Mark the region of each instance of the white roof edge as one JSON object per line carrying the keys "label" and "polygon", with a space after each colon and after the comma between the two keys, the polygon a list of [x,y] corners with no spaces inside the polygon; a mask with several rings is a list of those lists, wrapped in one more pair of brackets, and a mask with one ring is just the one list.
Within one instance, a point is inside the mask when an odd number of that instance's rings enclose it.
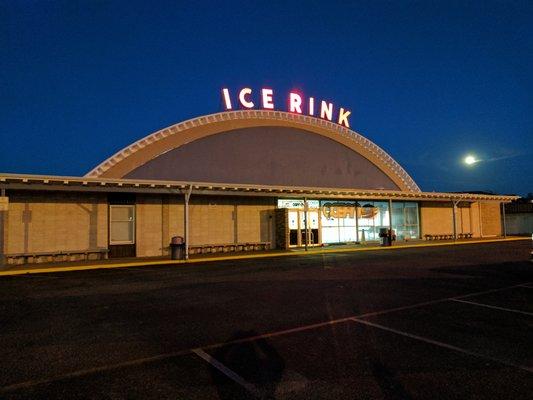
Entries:
{"label": "white roof edge", "polygon": [[[86,188],[91,182],[95,186],[110,186],[115,185],[125,189],[129,187],[137,187],[142,186],[147,189],[167,188],[171,187],[180,188],[192,186],[201,188],[201,190],[217,192],[224,191],[247,190],[265,191],[274,195],[279,194],[282,198],[285,192],[299,195],[301,197],[307,194],[320,195],[324,198],[338,196],[357,196],[397,198],[410,198],[424,200],[448,201],[452,200],[462,200],[510,201],[520,198],[520,196],[461,193],[404,191],[377,189],[349,188],[335,188],[269,185],[225,183],[174,181],[101,178],[44,175],[0,173],[0,186],[8,189],[10,184],[16,183],[28,185],[29,190],[32,185],[39,184],[50,186],[70,186],[75,187],[82,186]],[[326,192],[336,192],[330,194]]]}

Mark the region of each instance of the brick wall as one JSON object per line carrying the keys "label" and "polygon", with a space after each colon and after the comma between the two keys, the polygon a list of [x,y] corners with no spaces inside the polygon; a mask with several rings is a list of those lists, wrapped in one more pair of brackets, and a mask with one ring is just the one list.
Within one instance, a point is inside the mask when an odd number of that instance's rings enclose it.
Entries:
{"label": "brick wall", "polygon": [[481,227],[480,222],[481,224],[480,213],[480,203],[478,202],[474,202],[476,203],[471,203],[470,212],[471,213],[472,229],[473,237],[477,238],[481,237]]}
{"label": "brick wall", "polygon": [[42,193],[22,192],[24,193],[12,192],[8,194],[10,199],[9,209],[4,220],[4,245],[5,253],[19,253],[92,249],[100,247],[107,248],[108,221],[107,198],[105,194],[61,193],[48,192]]}
{"label": "brick wall", "polygon": [[499,203],[490,203],[481,203],[481,210],[482,230],[483,236],[500,236],[502,233],[501,221],[500,208],[501,207]]}
{"label": "brick wall", "polygon": [[421,232],[422,236],[426,234],[453,234],[453,219],[452,221],[453,212],[451,203],[431,202],[420,202],[420,218]]}
{"label": "brick wall", "polygon": [[276,207],[275,199],[263,198],[206,197],[192,196],[190,203],[190,244],[196,245],[203,244],[219,244],[253,242],[274,242],[274,211]]}
{"label": "brick wall", "polygon": [[258,202],[256,199],[240,199],[239,205],[234,204],[234,216],[236,210],[237,220],[237,243],[252,242],[271,242],[274,247],[275,234],[274,213],[275,209],[275,205],[272,200]]}
{"label": "brick wall", "polygon": [[275,219],[276,217],[276,247],[284,250],[289,247],[289,240],[288,217],[288,209],[277,209]]}
{"label": "brick wall", "polygon": [[[426,234],[453,234],[453,207],[451,202],[420,202],[421,228],[422,237]],[[456,226],[456,233],[471,233],[475,236],[479,236],[478,230],[475,229],[479,224],[474,218],[470,203],[464,202],[457,205],[455,218]]]}
{"label": "brick wall", "polygon": [[[93,249],[99,247],[108,248],[108,207],[106,194],[47,192],[34,193],[30,192],[14,192],[9,195],[10,199],[9,210],[0,222],[3,227],[3,248],[5,253],[20,253]],[[275,242],[275,226],[274,221],[275,199],[261,198],[248,198],[192,196],[190,204],[190,244],[203,244],[255,242]],[[136,195],[136,247],[137,257],[169,255],[169,244],[172,236],[185,236],[184,227],[184,200],[182,195]]]}
{"label": "brick wall", "polygon": [[136,200],[136,254],[141,257],[152,256],[161,256],[163,253],[163,208],[161,196],[137,195]]}
{"label": "brick wall", "polygon": [[1,211],[0,209],[0,265],[1,265],[5,262],[4,255],[6,251],[5,248],[6,244],[5,241],[6,233],[4,228],[5,226],[5,222],[7,218],[7,211]]}

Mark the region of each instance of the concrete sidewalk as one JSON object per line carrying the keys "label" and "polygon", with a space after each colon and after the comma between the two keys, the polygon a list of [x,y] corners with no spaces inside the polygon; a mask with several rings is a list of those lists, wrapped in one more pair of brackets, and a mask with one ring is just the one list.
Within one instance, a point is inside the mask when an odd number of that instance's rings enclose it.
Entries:
{"label": "concrete sidewalk", "polygon": [[211,253],[191,255],[189,260],[170,260],[166,257],[156,257],[130,258],[89,261],[63,262],[15,265],[4,265],[0,267],[0,276],[57,272],[135,267],[141,266],[182,265],[218,261],[260,258],[296,256],[302,256],[315,254],[343,252],[374,251],[382,250],[390,251],[408,248],[462,245],[524,240],[530,240],[530,237],[498,237],[500,238],[481,239],[447,240],[433,241],[417,240],[394,242],[393,246],[382,246],[377,243],[334,245],[315,247],[308,247],[307,251],[302,248],[286,250],[275,250],[232,253]]}

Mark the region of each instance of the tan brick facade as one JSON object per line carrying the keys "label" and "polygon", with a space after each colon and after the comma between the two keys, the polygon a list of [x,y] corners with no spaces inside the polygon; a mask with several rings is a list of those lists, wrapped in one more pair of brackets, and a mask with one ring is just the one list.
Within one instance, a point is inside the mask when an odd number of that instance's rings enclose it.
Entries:
{"label": "tan brick facade", "polygon": [[6,211],[2,210],[1,212],[0,210],[0,265],[4,264],[5,263],[5,259],[4,255],[6,251],[6,246],[5,239],[7,235],[5,229],[7,217],[7,209]]}
{"label": "tan brick facade", "polygon": [[473,202],[475,203],[471,203],[470,212],[471,219],[472,223],[472,229],[473,237],[481,237],[482,235],[481,229],[480,208],[480,203],[478,202]]}
{"label": "tan brick facade", "polygon": [[[104,193],[13,191],[9,195],[9,210],[0,214],[0,249],[6,254],[73,251],[108,247],[108,195]],[[190,228],[189,245],[194,246],[270,242],[272,247],[285,248],[288,242],[287,232],[275,232],[286,225],[284,210],[277,210],[277,199],[273,197],[206,196],[193,194],[190,201],[189,214]],[[136,208],[135,243],[137,257],[169,255],[169,244],[173,236],[185,236],[184,194],[136,194],[135,199]],[[456,211],[456,223],[457,233],[472,233],[474,237],[501,235],[500,205],[496,202],[463,202],[458,204]],[[422,237],[426,234],[453,234],[452,202],[420,201],[420,229]],[[281,222],[276,224],[276,216]]]}
{"label": "tan brick facade", "polygon": [[420,221],[421,235],[429,234],[433,235],[438,234],[449,234],[453,232],[453,222],[452,218],[453,212],[451,204],[436,202],[428,202],[426,203],[422,203],[420,209]]}
{"label": "tan brick facade", "polygon": [[[275,243],[275,220],[274,213],[276,206],[276,199],[262,198],[242,198],[223,196],[218,197],[192,196],[189,205],[190,230],[189,245],[244,243],[251,242],[268,242]],[[136,208],[136,245],[137,257],[169,255],[169,244],[173,236],[185,236],[184,229],[184,203],[183,196],[159,196],[146,195],[137,197]]]}
{"label": "tan brick facade", "polygon": [[[474,237],[485,237],[498,236],[502,235],[502,229],[500,209],[500,204],[496,202],[475,202],[469,203],[465,202],[458,205],[456,213],[456,221],[457,233],[472,233]],[[422,202],[420,210],[421,214],[421,229],[422,235],[427,234],[449,234],[453,233],[452,207],[451,202],[447,203],[439,202]]]}
{"label": "tan brick facade", "polygon": [[163,206],[161,196],[138,195],[136,201],[136,249],[137,255],[142,257],[147,256],[159,256],[163,254]]}
{"label": "tan brick facade", "polygon": [[269,198],[248,198],[226,197],[191,197],[190,206],[190,245],[239,243],[252,242],[275,242],[274,210],[276,209],[276,200]]}
{"label": "tan brick facade", "polygon": [[[426,235],[453,234],[453,207],[451,202],[422,202],[420,208],[420,225],[422,237]],[[456,234],[465,233],[471,233],[473,237],[478,237],[490,235],[481,229],[484,225],[479,212],[480,207],[478,202],[464,202],[457,205],[455,217],[456,229]],[[489,228],[490,233],[495,231],[496,223],[500,226],[500,217],[498,211],[499,203],[481,203],[482,214],[490,215],[491,226]]]}
{"label": "tan brick facade", "polygon": [[107,196],[103,194],[45,193],[18,193],[10,194],[10,204],[4,223],[4,253],[22,253],[93,249],[99,247],[106,248],[108,241],[108,230],[107,225],[108,217]]}
{"label": "tan brick facade", "polygon": [[290,240],[289,236],[288,213],[288,209],[277,209],[275,215],[276,213],[276,247],[280,249],[289,249],[289,240]]}
{"label": "tan brick facade", "polygon": [[500,236],[502,233],[501,219],[500,212],[500,204],[496,203],[491,203],[485,202],[481,204],[481,214],[482,232],[484,237],[495,236]]}

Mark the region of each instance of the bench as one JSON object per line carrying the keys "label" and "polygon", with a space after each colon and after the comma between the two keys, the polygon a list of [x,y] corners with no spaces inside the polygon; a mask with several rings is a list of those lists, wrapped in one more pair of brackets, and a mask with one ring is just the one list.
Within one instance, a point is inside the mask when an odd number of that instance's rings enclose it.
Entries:
{"label": "bench", "polygon": [[253,251],[264,250],[269,250],[271,247],[271,242],[244,242],[242,243],[209,244],[193,245],[189,245],[189,253],[192,254],[218,253],[223,252]]}
{"label": "bench", "polygon": [[[453,240],[454,238],[453,234],[425,234],[424,236],[425,240]],[[458,233],[456,236],[457,239],[469,239],[473,237],[473,233]]]}
{"label": "bench", "polygon": [[107,259],[109,250],[106,248],[98,248],[96,249],[72,250],[66,250],[43,252],[13,253],[4,255],[7,264],[9,265],[35,263],[56,262],[74,261],[97,260]]}

